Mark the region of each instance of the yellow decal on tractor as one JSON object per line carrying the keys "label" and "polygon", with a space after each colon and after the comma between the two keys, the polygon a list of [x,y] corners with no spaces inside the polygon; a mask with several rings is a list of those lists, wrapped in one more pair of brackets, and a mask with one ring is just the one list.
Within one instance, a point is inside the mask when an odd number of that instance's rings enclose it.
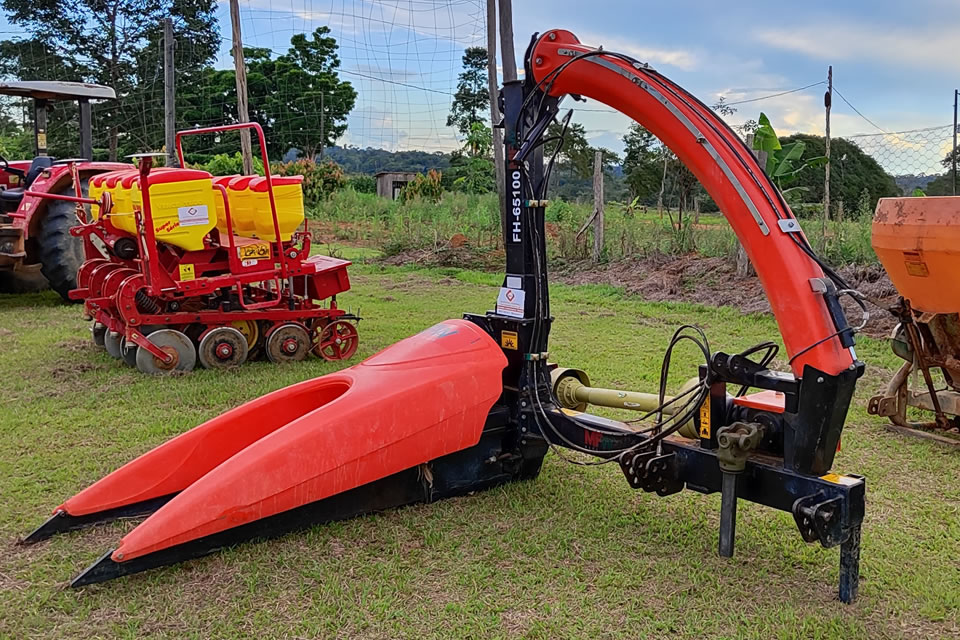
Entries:
{"label": "yellow decal on tractor", "polygon": [[241,260],[254,259],[252,260],[269,259],[270,257],[270,244],[265,242],[263,243],[244,245],[237,247],[238,255]]}
{"label": "yellow decal on tractor", "polygon": [[860,480],[850,477],[833,473],[822,476],[821,479],[834,484],[845,485],[851,485],[856,484]]}
{"label": "yellow decal on tractor", "polygon": [[518,335],[516,332],[506,331],[501,331],[501,342],[502,348],[506,349],[517,350],[518,348]]}
{"label": "yellow decal on tractor", "polygon": [[701,406],[699,415],[700,423],[699,436],[704,439],[709,439],[711,436],[710,413],[710,406],[711,402],[709,396]]}
{"label": "yellow decal on tractor", "polygon": [[195,279],[195,269],[194,264],[190,263],[191,264],[179,264],[179,281],[191,281]]}

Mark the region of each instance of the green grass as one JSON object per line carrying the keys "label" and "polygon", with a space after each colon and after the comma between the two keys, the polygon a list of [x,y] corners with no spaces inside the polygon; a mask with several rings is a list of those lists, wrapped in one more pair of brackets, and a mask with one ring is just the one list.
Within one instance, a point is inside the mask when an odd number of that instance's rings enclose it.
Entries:
{"label": "green grass", "polygon": [[[317,359],[286,367],[256,362],[231,372],[196,371],[187,377],[146,378],[93,347],[77,308],[58,305],[52,294],[0,297],[0,377],[4,382],[0,413],[0,537],[6,544],[0,563],[0,638],[145,637],[186,638],[362,637],[703,638],[943,638],[960,636],[960,488],[960,454],[942,446],[892,435],[864,411],[865,398],[882,385],[895,363],[884,342],[863,340],[858,353],[870,366],[860,385],[835,468],[868,476],[868,503],[864,529],[860,601],[849,607],[835,601],[839,551],[803,544],[789,515],[742,503],[734,560],[716,556],[719,497],[685,492],[664,499],[631,490],[616,467],[576,468],[549,454],[539,479],[467,497],[338,523],[264,543],[243,545],[207,558],[79,590],[65,589],[65,582],[113,545],[134,523],[99,527],[26,548],[12,545],[64,499],[135,456],[247,399],[336,368]],[[705,328],[714,349],[733,351],[778,335],[772,318],[682,304],[647,303],[607,286],[553,287],[553,356],[560,364],[584,367],[598,384],[653,390],[665,341],[678,323],[697,322]],[[362,311],[360,358],[443,319],[492,308],[499,276],[460,270],[415,270],[356,263],[351,271],[353,289],[340,302]],[[685,350],[675,358],[672,386],[695,373],[696,355]],[[343,251],[351,259],[368,257],[369,252]]]}

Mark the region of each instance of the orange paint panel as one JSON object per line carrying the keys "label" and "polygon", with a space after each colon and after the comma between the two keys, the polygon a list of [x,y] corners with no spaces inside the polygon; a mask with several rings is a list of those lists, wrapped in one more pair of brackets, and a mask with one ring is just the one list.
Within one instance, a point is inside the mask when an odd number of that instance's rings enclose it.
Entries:
{"label": "orange paint panel", "polygon": [[180,492],[124,538],[113,557],[118,563],[323,499],[477,444],[489,411],[502,391],[502,371],[507,361],[497,343],[482,329],[465,320],[449,320],[400,342],[353,367],[280,390],[236,408],[181,435],[119,469],[60,506],[70,515],[83,515]]}
{"label": "orange paint panel", "polygon": [[877,255],[900,294],[909,300],[915,309],[936,313],[960,313],[960,251],[960,196],[883,198],[878,203],[872,225],[872,244]]}

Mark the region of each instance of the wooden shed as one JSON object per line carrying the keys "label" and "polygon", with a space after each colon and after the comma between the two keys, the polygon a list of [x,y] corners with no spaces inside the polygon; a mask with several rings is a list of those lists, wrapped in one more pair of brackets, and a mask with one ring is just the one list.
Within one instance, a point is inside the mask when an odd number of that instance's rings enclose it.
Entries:
{"label": "wooden shed", "polygon": [[414,172],[393,172],[384,171],[376,173],[377,189],[378,196],[396,200],[399,196],[400,192],[417,174]]}

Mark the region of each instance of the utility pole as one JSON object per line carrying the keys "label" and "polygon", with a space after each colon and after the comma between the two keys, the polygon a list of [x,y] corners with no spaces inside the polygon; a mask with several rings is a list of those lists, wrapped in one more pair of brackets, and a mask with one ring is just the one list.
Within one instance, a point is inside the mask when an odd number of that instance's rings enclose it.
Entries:
{"label": "utility pole", "polygon": [[957,194],[957,186],[958,182],[957,175],[957,168],[958,164],[957,160],[958,116],[958,94],[960,90],[955,89],[954,99],[953,120],[953,133],[952,158],[952,180],[953,186],[952,193],[955,197]]}
{"label": "utility pole", "polygon": [[511,82],[518,79],[514,46],[514,38],[512,20],[512,0],[500,0],[499,5],[499,27],[501,43],[501,57],[504,83]]}
{"label": "utility pole", "polygon": [[487,28],[487,53],[488,89],[490,105],[492,140],[495,167],[496,185],[501,212],[501,218],[505,220],[506,210],[506,204],[503,193],[505,177],[503,138],[503,130],[497,126],[501,121],[502,117],[498,103],[498,90],[496,57],[497,47],[497,13],[496,0],[487,0],[486,24]]}
{"label": "utility pole", "polygon": [[827,223],[830,213],[830,187],[831,165],[830,160],[831,156],[830,151],[830,115],[832,103],[832,65],[828,66],[827,90],[824,96],[825,116],[825,156],[827,160],[825,167],[824,194],[824,209],[822,221],[822,234],[820,251],[824,251],[826,244]]}
{"label": "utility pole", "polygon": [[[230,0],[229,2],[232,30],[232,52],[234,56],[237,97],[238,120],[242,123],[249,122],[249,116],[247,100],[247,85],[246,72],[241,34],[240,15],[239,11],[238,0]],[[252,149],[250,129],[242,129],[240,133],[241,150],[244,174],[253,175]]]}
{"label": "utility pole", "polygon": [[321,100],[320,136],[320,159],[322,163],[324,157],[325,139],[324,127],[325,123],[325,108],[324,101],[325,91],[321,90],[320,94]]}
{"label": "utility pole", "polygon": [[173,22],[171,18],[166,18],[163,25],[164,33],[164,118],[165,132],[166,166],[171,167],[178,167],[178,158],[175,147],[176,119],[175,96],[175,74],[174,59],[175,43],[173,31]]}

